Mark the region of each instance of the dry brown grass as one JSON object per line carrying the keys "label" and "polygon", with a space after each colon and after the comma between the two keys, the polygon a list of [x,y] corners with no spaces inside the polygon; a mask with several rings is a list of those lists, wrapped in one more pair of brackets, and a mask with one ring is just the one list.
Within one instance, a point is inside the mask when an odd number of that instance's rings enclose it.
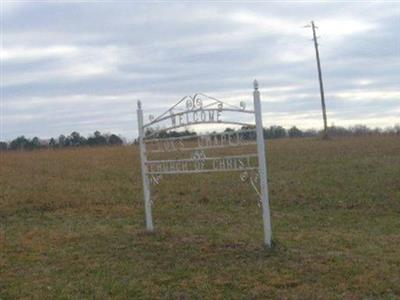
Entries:
{"label": "dry brown grass", "polygon": [[400,298],[400,139],[395,137],[372,137],[324,141],[313,139],[296,139],[274,140],[267,144],[273,229],[276,248],[268,251],[262,247],[261,211],[256,204],[256,196],[248,185],[239,181],[238,173],[168,177],[156,188],[154,213],[156,232],[150,235],[144,232],[144,217],[138,151],[137,147],[95,148],[56,151],[10,152],[0,154],[0,299],[87,298],[126,298],[215,299],[238,298],[249,299],[282,298],[287,299],[338,298]]}

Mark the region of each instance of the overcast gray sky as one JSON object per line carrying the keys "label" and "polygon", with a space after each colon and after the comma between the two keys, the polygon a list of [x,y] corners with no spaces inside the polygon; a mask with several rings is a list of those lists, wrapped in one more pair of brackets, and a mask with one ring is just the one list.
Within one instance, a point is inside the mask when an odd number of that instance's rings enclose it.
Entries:
{"label": "overcast gray sky", "polygon": [[313,19],[319,27],[318,31],[328,113],[328,124],[347,126],[357,124],[385,127],[400,123],[400,2],[254,2],[222,1],[216,2],[172,1],[158,2],[138,1],[129,3],[124,1],[1,1],[2,26],[1,139],[8,140],[20,135],[48,137],[77,131],[85,135],[97,130],[116,133],[132,138],[137,135],[136,100],[141,98],[145,112],[157,115],[186,95],[202,92],[235,104],[245,100],[250,106],[253,79],[258,78],[262,99],[264,126],[277,125],[319,129],[322,125],[315,56],[310,28],[302,28]]}

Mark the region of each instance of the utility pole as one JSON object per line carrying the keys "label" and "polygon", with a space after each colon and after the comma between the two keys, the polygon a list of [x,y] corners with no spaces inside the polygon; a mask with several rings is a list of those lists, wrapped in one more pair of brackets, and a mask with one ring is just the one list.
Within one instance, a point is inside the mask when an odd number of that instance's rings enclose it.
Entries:
{"label": "utility pole", "polygon": [[[317,63],[318,73],[319,82],[321,99],[322,111],[323,116],[324,128],[323,138],[328,138],[327,125],[326,105],[325,104],[324,89],[323,85],[321,67],[319,53],[317,38],[315,28],[319,28],[315,26],[314,21],[311,21],[311,26],[313,34],[313,38],[315,49]],[[304,27],[310,27],[310,25],[308,25]]]}

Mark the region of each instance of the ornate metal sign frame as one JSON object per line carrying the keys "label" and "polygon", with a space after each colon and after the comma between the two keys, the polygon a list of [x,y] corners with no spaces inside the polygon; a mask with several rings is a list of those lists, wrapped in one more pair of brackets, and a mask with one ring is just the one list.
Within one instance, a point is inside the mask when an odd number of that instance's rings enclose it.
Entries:
{"label": "ornate metal sign frame", "polygon": [[[152,215],[151,184],[158,184],[164,175],[229,171],[241,171],[240,180],[249,181],[259,196],[262,209],[264,236],[264,243],[270,247],[272,240],[267,174],[267,170],[260,98],[257,81],[255,79],[254,84],[253,98],[254,110],[247,110],[244,102],[240,102],[240,107],[228,104],[218,99],[201,94],[196,94],[192,97],[186,96],[168,110],[156,118],[150,116],[150,121],[144,125],[142,108],[139,100],[137,110],[141,166],[144,196],[146,223],[146,229],[154,232],[154,227]],[[162,138],[160,134],[169,130],[200,124],[228,124],[245,126],[252,128],[254,124],[222,119],[225,114],[233,113],[253,114],[255,118],[255,129],[247,129],[229,132],[171,138]],[[250,144],[257,144],[257,153],[216,157],[206,157],[204,150],[208,149],[241,146]],[[147,160],[148,153],[170,152],[175,151],[192,151],[192,157],[183,159]],[[159,124],[169,122],[161,131],[159,128]],[[244,138],[250,134],[254,134],[255,140]],[[203,104],[202,97],[207,99],[209,103]],[[181,104],[185,105],[184,110],[179,110]],[[189,145],[185,145],[184,141],[191,141]]]}

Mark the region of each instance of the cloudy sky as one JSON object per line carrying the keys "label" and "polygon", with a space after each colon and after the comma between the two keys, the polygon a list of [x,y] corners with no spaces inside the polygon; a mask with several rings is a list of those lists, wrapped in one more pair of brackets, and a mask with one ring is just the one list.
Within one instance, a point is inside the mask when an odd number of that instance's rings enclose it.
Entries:
{"label": "cloudy sky", "polygon": [[264,125],[297,126],[301,128],[321,128],[322,123],[315,57],[310,28],[302,27],[313,20],[317,23],[326,96],[329,124],[347,126],[357,124],[385,127],[400,123],[400,2],[255,2],[223,1],[214,2],[176,1],[151,2],[144,1],[1,1],[2,37],[1,61],[2,67],[1,90],[1,139],[8,140],[20,135],[47,137],[78,131],[85,135],[97,130],[117,133],[133,139],[137,133],[136,100],[141,99],[146,112],[157,115],[186,95],[202,92],[234,104],[244,101],[251,105],[252,79],[258,78],[262,99]]}

